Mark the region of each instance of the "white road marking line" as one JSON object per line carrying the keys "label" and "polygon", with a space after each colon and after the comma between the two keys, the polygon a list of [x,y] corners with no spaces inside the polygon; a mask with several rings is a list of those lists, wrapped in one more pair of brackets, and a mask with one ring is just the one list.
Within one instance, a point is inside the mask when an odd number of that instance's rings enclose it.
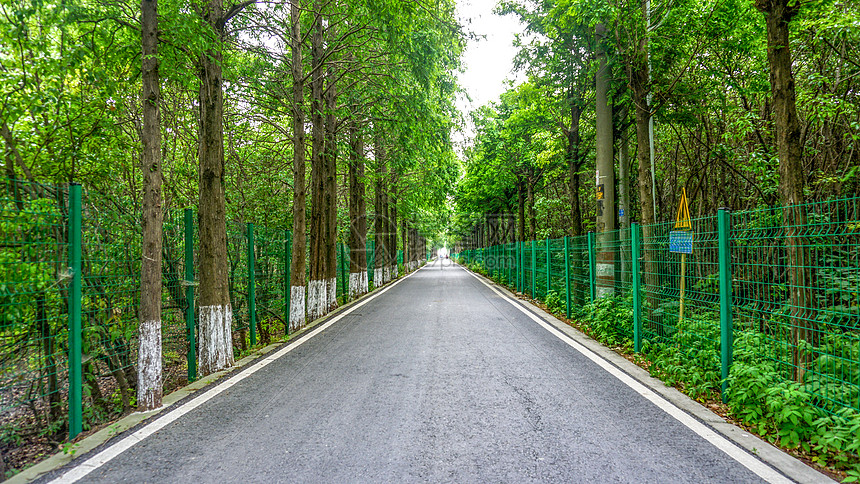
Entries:
{"label": "white road marking line", "polygon": [[467,270],[466,272],[474,277],[499,296],[504,299],[552,334],[598,365],[626,385],[651,402],[701,437],[763,479],[771,483],[785,483],[790,484],[792,481],[750,454],[659,395],[648,387],[622,371],[592,351],[566,335],[481,279]]}
{"label": "white road marking line", "polygon": [[382,289],[378,292],[333,318],[312,331],[304,337],[269,356],[229,377],[225,381],[187,402],[180,407],[146,425],[132,434],[115,443],[52,481],[51,484],[68,484],[76,482],[113,459],[136,444],[170,424],[256,372],[290,352],[354,311],[368,303],[415,273],[415,271]]}

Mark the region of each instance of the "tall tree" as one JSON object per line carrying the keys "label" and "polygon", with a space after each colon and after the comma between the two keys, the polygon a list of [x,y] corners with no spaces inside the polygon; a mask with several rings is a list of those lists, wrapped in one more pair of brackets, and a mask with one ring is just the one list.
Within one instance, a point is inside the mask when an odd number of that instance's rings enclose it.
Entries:
{"label": "tall tree", "polygon": [[581,172],[587,160],[588,150],[591,141],[582,135],[583,130],[580,124],[586,113],[586,99],[590,93],[589,80],[589,65],[593,41],[589,38],[587,20],[578,15],[578,9],[571,9],[569,4],[554,2],[532,2],[528,0],[502,1],[499,7],[500,13],[516,15],[527,31],[534,34],[527,43],[520,39],[516,41],[520,49],[515,59],[515,67],[527,71],[531,83],[547,88],[542,92],[553,99],[559,109],[549,109],[549,113],[557,113],[553,125],[564,138],[564,157],[567,162],[568,192],[570,204],[570,235],[580,235],[583,231],[582,203],[580,198],[581,182]]}
{"label": "tall tree", "polygon": [[375,123],[374,128],[374,161],[376,166],[374,192],[374,230],[375,251],[374,286],[379,287],[386,283],[385,274],[385,269],[387,261],[387,239],[386,235],[387,223],[387,206],[385,197],[386,189],[386,169],[387,155],[384,144],[382,127]]}
{"label": "tall tree", "polygon": [[255,0],[247,0],[224,9],[223,0],[208,0],[202,7],[201,13],[211,34],[208,45],[198,58],[198,76],[200,83],[198,102],[200,113],[198,144],[199,172],[199,192],[198,211],[200,289],[199,294],[199,356],[200,374],[205,375],[231,366],[234,360],[232,341],[232,309],[229,295],[226,232],[225,163],[224,151],[223,44],[226,39],[226,28],[228,21]]}
{"label": "tall tree", "polygon": [[325,205],[326,189],[326,169],[324,111],[325,107],[324,92],[324,21],[322,13],[322,1],[316,0],[313,3],[313,23],[311,37],[311,148],[311,200],[309,273],[308,292],[308,315],[311,321],[315,320],[324,315],[327,307],[328,292],[326,287],[327,277],[326,271],[327,261],[326,247],[327,221],[327,213]]}
{"label": "tall tree", "polygon": [[337,85],[337,65],[331,62],[327,68],[326,79],[326,87],[324,95],[325,103],[325,116],[324,169],[325,187],[324,204],[326,224],[325,228],[324,253],[326,260],[326,284],[327,298],[326,311],[330,311],[336,308],[337,304],[336,290],[337,286],[338,257],[337,250],[337,213],[337,186],[336,182],[337,170],[338,140],[338,122],[336,114],[338,94]]}
{"label": "tall tree", "polygon": [[350,149],[349,172],[349,200],[350,230],[349,234],[350,260],[349,298],[354,298],[367,292],[368,285],[366,241],[367,227],[367,219],[365,193],[365,165],[364,161],[365,151],[363,132],[357,121],[353,119],[350,123],[349,136]]}
{"label": "tall tree", "polygon": [[292,80],[292,117],[293,175],[294,181],[292,215],[293,220],[292,235],[292,251],[290,291],[291,303],[290,307],[289,324],[291,329],[296,329],[304,325],[306,316],[306,280],[307,258],[306,211],[306,163],[305,140],[304,73],[302,62],[301,9],[299,0],[291,0],[290,9],[290,30],[289,41],[291,53],[290,69]]}
{"label": "tall tree", "polygon": [[809,356],[800,349],[804,342],[813,343],[815,329],[814,320],[807,316],[813,302],[811,288],[813,284],[810,266],[808,242],[798,233],[806,229],[806,209],[798,206],[804,202],[805,173],[803,169],[801,153],[801,131],[797,113],[795,85],[790,48],[789,25],[800,9],[799,2],[792,0],[755,0],[755,6],[765,16],[767,35],[769,72],[779,164],[779,190],[783,207],[783,222],[786,232],[789,298],[791,313],[792,340],[795,345],[793,367],[796,381],[803,382]]}
{"label": "tall tree", "polygon": [[162,371],[161,310],[162,282],[162,227],[163,223],[162,202],[161,129],[159,105],[161,101],[158,53],[158,11],[157,0],[141,0],[141,26],[142,98],[143,122],[141,127],[143,188],[141,284],[138,335],[138,376],[137,399],[138,407],[144,411],[160,407],[162,398]]}
{"label": "tall tree", "polygon": [[387,264],[388,280],[393,280],[398,276],[397,253],[398,255],[397,233],[398,207],[396,194],[398,182],[397,170],[396,167],[389,167],[389,192],[385,195],[388,201],[387,234],[388,259]]}

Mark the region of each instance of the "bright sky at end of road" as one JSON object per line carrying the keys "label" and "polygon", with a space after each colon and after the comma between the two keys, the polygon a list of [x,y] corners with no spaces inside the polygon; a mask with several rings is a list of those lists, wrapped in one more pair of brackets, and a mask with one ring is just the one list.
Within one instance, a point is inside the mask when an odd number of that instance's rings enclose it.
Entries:
{"label": "bright sky at end of road", "polygon": [[499,98],[500,94],[507,89],[505,79],[524,80],[523,73],[512,73],[513,59],[518,50],[513,46],[515,33],[522,32],[522,25],[512,16],[499,16],[492,12],[499,0],[458,0],[458,15],[465,30],[483,37],[478,40],[469,40],[463,60],[465,71],[459,75],[460,84],[471,97],[471,101],[462,95],[458,99],[457,106],[466,118],[465,134],[467,138],[473,136],[473,128],[468,118],[468,112]]}

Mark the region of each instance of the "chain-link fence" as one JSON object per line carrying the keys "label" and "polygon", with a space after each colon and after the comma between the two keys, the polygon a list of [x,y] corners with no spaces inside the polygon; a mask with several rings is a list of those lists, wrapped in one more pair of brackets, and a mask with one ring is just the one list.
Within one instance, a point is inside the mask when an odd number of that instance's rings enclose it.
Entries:
{"label": "chain-link fence", "polygon": [[[809,396],[808,403],[830,414],[845,409],[860,411],[860,197],[791,207],[733,213],[721,209],[720,214],[691,220],[693,249],[685,254],[673,247],[673,224],[665,223],[560,239],[520,242],[463,251],[452,257],[532,298],[542,301],[549,309],[582,320],[587,325],[602,324],[601,333],[617,344],[626,344],[646,354],[665,354],[668,347],[676,360],[660,362],[682,382],[705,391],[724,391],[734,360],[770,361],[787,382],[796,382]],[[694,364],[694,373],[681,366]]]}
{"label": "chain-link fence", "polygon": [[[96,192],[85,192],[79,185],[53,186],[6,180],[0,186],[0,442],[15,447],[23,435],[48,436],[56,442],[135,409],[142,233],[139,210],[131,201],[109,199]],[[233,313],[232,341],[235,354],[241,357],[255,347],[283,340],[289,336],[291,239],[289,230],[233,221],[226,222],[229,299]],[[198,233],[196,213],[188,209],[165,212],[163,227],[162,362],[165,393],[197,379],[196,302]],[[350,248],[337,242],[336,295],[340,304],[347,303],[349,292]],[[375,247],[373,241],[367,241],[368,279],[373,281]]]}

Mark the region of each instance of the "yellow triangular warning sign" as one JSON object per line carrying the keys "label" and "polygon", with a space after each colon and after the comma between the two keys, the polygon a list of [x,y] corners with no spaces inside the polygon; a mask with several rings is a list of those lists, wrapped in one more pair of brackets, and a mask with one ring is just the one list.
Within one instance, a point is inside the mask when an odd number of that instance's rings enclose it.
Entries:
{"label": "yellow triangular warning sign", "polygon": [[682,190],[682,195],[677,212],[674,229],[685,229],[692,230],[691,221],[685,187]]}

